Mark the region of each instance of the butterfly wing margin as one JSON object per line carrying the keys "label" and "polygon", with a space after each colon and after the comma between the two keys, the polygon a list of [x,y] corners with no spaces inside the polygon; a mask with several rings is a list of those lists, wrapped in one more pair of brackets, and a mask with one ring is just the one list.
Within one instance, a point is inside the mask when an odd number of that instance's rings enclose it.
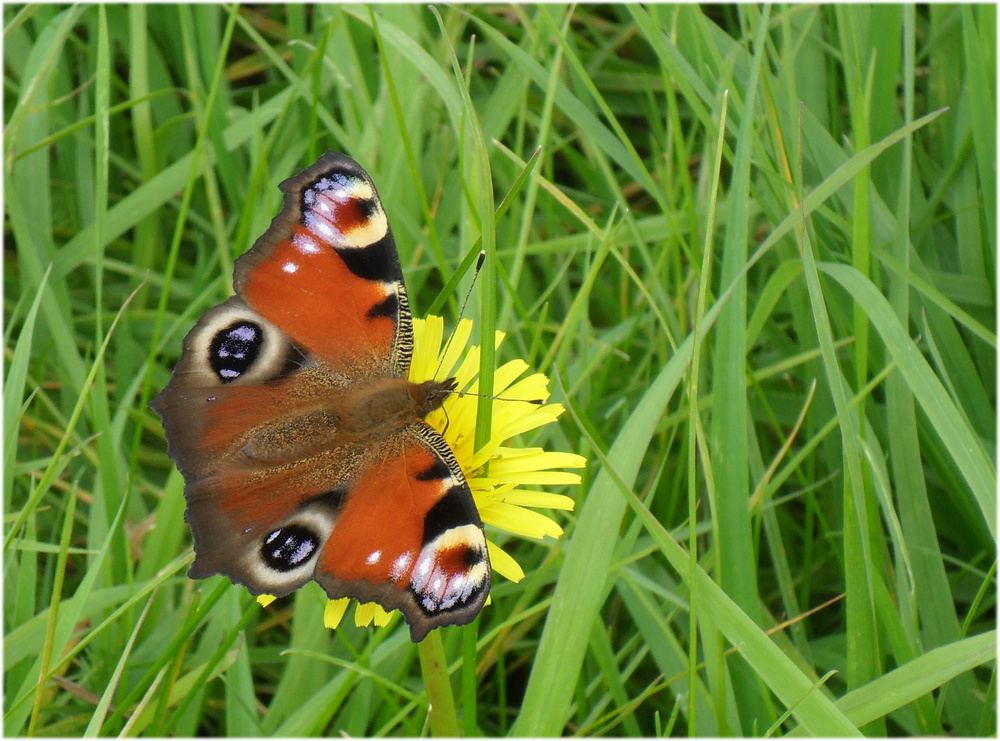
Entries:
{"label": "butterfly wing margin", "polygon": [[444,438],[421,419],[388,440],[379,458],[360,472],[340,512],[336,526],[320,555],[315,577],[331,599],[346,597],[375,602],[387,609],[400,609],[408,623],[413,642],[421,641],[431,629],[446,625],[463,625],[472,621],[481,609],[490,591],[492,573],[481,521],[469,486]]}
{"label": "butterfly wing margin", "polygon": [[249,306],[287,333],[298,345],[323,359],[329,367],[351,378],[387,376],[406,377],[412,352],[412,325],[403,276],[392,232],[373,182],[364,169],[348,156],[327,150],[310,168],[280,184],[285,205],[266,231],[236,263],[234,289]]}

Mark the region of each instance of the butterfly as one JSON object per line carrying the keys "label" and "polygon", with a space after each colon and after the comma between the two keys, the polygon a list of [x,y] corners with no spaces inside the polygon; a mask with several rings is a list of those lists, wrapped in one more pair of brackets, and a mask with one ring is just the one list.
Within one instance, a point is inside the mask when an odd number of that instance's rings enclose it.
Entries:
{"label": "butterfly", "polygon": [[181,355],[165,389],[149,403],[162,419],[170,455],[185,478],[186,520],[192,531],[196,556],[188,575],[199,579],[220,573],[256,594],[285,595],[314,579],[331,599],[348,597],[402,612],[414,643],[436,627],[468,624],[479,612],[490,591],[492,573],[482,523],[468,484],[446,440],[423,419],[455,391],[455,379],[414,383],[407,380],[413,345],[412,321],[398,253],[383,207],[370,176],[352,158],[328,150],[312,166],[280,184],[285,203],[267,230],[234,265],[234,296],[208,311],[184,339]]}

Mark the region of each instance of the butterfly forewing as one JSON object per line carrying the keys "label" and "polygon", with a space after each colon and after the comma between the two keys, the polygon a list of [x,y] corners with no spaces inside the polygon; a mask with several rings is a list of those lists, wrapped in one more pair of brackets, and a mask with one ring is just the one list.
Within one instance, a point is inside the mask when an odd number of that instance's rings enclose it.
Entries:
{"label": "butterfly forewing", "polygon": [[360,374],[406,376],[412,349],[412,327],[402,272],[393,236],[380,200],[371,179],[357,163],[343,155],[327,151],[313,166],[281,184],[285,205],[266,232],[236,263],[234,286],[247,305],[282,329],[298,346],[319,356],[334,369],[356,376]]}

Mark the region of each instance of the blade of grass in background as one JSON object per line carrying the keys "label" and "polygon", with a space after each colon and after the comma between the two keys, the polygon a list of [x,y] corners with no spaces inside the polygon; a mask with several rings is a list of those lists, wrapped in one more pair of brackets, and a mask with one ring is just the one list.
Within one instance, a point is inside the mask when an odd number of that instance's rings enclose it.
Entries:
{"label": "blade of grass in background", "polygon": [[[752,64],[745,91],[741,90],[742,106],[726,206],[728,216],[723,244],[719,279],[722,286],[735,286],[719,317],[715,339],[712,389],[716,402],[711,423],[712,474],[718,491],[724,493],[711,505],[717,508],[713,520],[718,523],[718,532],[714,533],[717,555],[715,578],[722,588],[755,623],[760,621],[757,578],[751,525],[748,438],[749,411],[746,402],[746,377],[748,288],[746,275],[742,270],[748,256],[751,157],[756,144],[753,132],[760,68],[766,51],[764,42],[769,21],[768,6],[759,17],[749,10],[746,20],[750,28],[756,28]],[[746,733],[774,722],[752,670],[738,658],[729,663],[736,707],[740,710],[741,728],[729,729],[734,733]]]}
{"label": "blade of grass in background", "polygon": [[[517,736],[553,736],[563,728],[592,625],[605,595],[603,580],[593,577],[607,572],[626,503],[615,491],[611,474],[606,470],[598,475],[579,513],[574,531],[566,550],[566,555],[526,691],[525,700],[512,731]],[[608,460],[625,482],[633,480],[662,411],[676,388],[685,366],[683,355],[678,355],[662,372],[633,413],[608,453]]]}
{"label": "blade of grass in background", "polygon": [[[809,732],[815,735],[861,736],[860,732],[796,669],[794,665],[712,580],[702,569],[698,568],[693,574],[703,599],[697,608],[705,612],[761,676],[787,705],[794,708],[795,717],[808,726]],[[672,566],[683,576],[688,574],[689,557],[628,487],[626,480],[622,478],[610,456],[602,460],[608,468],[609,488],[615,489],[638,516]]]}
{"label": "blade of grass in background", "polygon": [[996,471],[975,434],[967,426],[943,386],[921,354],[914,351],[914,344],[899,324],[884,297],[871,284],[845,266],[824,264],[821,270],[834,278],[862,304],[887,348],[891,352],[916,399],[934,427],[942,442],[951,454],[981,511],[984,522],[995,537],[996,513],[995,485]]}
{"label": "blade of grass in background", "polygon": [[[537,540],[490,531],[520,582],[498,578],[475,628],[440,630],[443,671],[463,693],[448,726],[473,734],[646,735],[797,734],[995,735],[996,281],[996,8],[990,5],[741,7],[708,5],[460,6],[38,6],[4,6],[5,414],[5,731],[43,735],[424,735],[432,731],[417,651],[398,616],[382,629],[355,627],[352,608],[335,632],[323,627],[326,600],[317,584],[263,608],[223,578],[192,582],[182,573],[193,557],[180,475],[167,455],[161,425],[142,400],[167,382],[185,334],[204,311],[230,295],[233,262],[267,227],[282,201],[276,186],[327,148],[350,153],[372,174],[392,225],[414,314],[456,307],[484,225],[495,234],[482,310],[508,336],[496,355],[560,377],[574,413],[516,443],[587,455],[582,485],[545,489],[573,498],[576,510],[551,512],[566,534]],[[696,383],[682,387],[696,325],[702,347]],[[729,104],[718,166],[715,155],[724,90]],[[863,507],[844,506],[844,491],[864,494]]]}

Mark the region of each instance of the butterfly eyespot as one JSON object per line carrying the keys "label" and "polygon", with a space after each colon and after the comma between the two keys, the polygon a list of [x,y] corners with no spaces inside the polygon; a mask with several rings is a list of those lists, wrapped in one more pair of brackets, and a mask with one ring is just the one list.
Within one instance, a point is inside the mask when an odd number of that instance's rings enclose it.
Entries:
{"label": "butterfly eyespot", "polygon": [[249,370],[257,360],[264,342],[263,330],[257,323],[242,319],[228,326],[215,334],[209,346],[209,364],[222,383],[228,383],[237,379]]}
{"label": "butterfly eyespot", "polygon": [[277,571],[286,572],[298,569],[314,557],[318,550],[319,538],[309,529],[299,525],[290,525],[273,531],[266,537],[261,550],[264,561],[271,568]]}

